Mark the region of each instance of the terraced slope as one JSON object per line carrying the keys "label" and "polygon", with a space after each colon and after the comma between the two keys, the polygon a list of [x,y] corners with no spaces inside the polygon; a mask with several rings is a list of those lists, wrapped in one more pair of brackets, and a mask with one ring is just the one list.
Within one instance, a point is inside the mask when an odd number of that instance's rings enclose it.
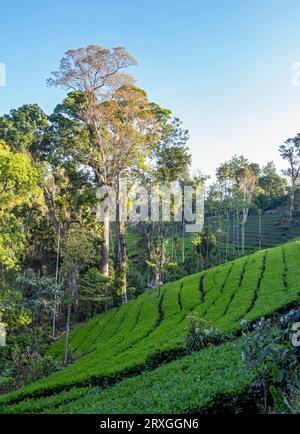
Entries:
{"label": "terraced slope", "polygon": [[[280,245],[299,236],[300,230],[300,223],[299,218],[295,218],[292,223],[285,217],[281,214],[263,214],[261,218],[261,240],[263,248],[271,248]],[[250,215],[245,226],[245,250],[246,254],[253,253],[259,249],[259,215]],[[139,257],[141,253],[138,243],[139,235],[130,227],[127,236],[128,251],[130,258],[130,262],[134,264]],[[228,252],[230,258],[237,255],[235,246],[236,240],[233,235],[237,230],[232,226],[233,222],[231,218],[229,227]],[[192,234],[187,233],[184,240],[185,252],[186,257],[191,257],[194,253],[194,248],[192,242]],[[177,260],[181,259],[182,233],[182,229],[179,223],[176,232],[177,242],[180,247],[179,252],[177,252]],[[206,223],[219,228],[220,221],[208,216]],[[223,251],[225,256],[226,241],[224,236],[219,242],[219,246]],[[166,247],[168,254],[171,255],[171,239]],[[225,220],[222,223],[224,228],[228,226]]]}
{"label": "terraced slope", "polygon": [[[220,401],[224,401],[224,396],[228,402],[233,395],[236,403],[245,392],[258,374],[253,370],[245,369],[241,356],[243,337],[231,342],[203,350],[190,356],[186,356],[162,366],[152,371],[122,381],[116,385],[103,390],[99,388],[74,388],[69,391],[44,398],[25,400],[9,406],[4,410],[8,413],[104,413],[190,413],[208,411]],[[248,401],[246,411],[250,410]]]}
{"label": "terraced slope", "polygon": [[[169,360],[184,355],[183,342],[186,334],[189,314],[193,311],[205,319],[213,321],[216,327],[223,333],[234,332],[240,329],[242,320],[252,321],[279,309],[298,299],[300,284],[300,243],[296,241],[283,246],[259,252],[195,275],[188,276],[178,281],[164,285],[159,296],[154,296],[154,292],[148,292],[118,309],[114,309],[106,314],[95,317],[90,321],[75,328],[71,334],[71,344],[73,352],[81,358],[63,370],[1,398],[0,403],[10,403],[31,397],[45,396],[67,391],[73,387],[100,386],[108,386],[126,377],[140,374],[143,370],[157,367],[161,361]],[[63,342],[61,339],[51,349],[49,353],[56,357],[62,357]]]}

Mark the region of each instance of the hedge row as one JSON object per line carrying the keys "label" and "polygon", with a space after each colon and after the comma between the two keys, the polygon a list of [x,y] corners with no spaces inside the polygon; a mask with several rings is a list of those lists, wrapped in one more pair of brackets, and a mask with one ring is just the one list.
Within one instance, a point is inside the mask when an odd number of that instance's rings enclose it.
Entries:
{"label": "hedge row", "polygon": [[42,399],[22,401],[18,404],[9,406],[4,409],[6,413],[109,413],[194,413],[213,406],[221,397],[226,396],[226,400],[246,392],[258,374],[253,370],[245,369],[244,363],[242,359],[242,351],[243,337],[234,341],[214,347],[210,347],[192,355],[176,360],[154,370],[121,382],[116,385],[104,390],[98,388],[84,389],[72,389],[70,392]]}

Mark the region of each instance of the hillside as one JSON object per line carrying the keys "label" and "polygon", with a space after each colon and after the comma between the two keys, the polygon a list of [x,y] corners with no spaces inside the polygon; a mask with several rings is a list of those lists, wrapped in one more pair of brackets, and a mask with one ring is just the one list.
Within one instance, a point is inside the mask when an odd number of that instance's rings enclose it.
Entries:
{"label": "hillside", "polygon": [[[275,247],[296,238],[299,234],[300,230],[300,224],[299,217],[295,218],[291,221],[286,216],[286,212],[273,212],[262,214],[261,219],[261,242],[262,248],[270,248]],[[178,247],[174,251],[172,256],[172,241],[170,235],[169,241],[166,247],[167,251],[171,258],[180,261],[182,256],[182,247],[184,244],[184,253],[186,258],[194,256],[194,247],[192,243],[193,234],[186,233],[184,241],[182,235],[182,227],[179,223],[175,229],[175,233]],[[259,216],[255,214],[249,216],[245,228],[245,253],[249,254],[259,250]],[[130,263],[134,265],[139,259],[143,253],[138,244],[139,236],[135,231],[134,227],[130,227],[127,236],[128,252],[130,259]],[[237,257],[236,238],[232,239],[234,231],[232,219],[229,226],[228,247],[228,257],[233,259]],[[210,224],[217,230],[220,224],[223,228],[226,228],[226,220],[220,220],[212,218],[208,218],[205,224]],[[219,241],[218,247],[223,253],[225,258],[226,240],[225,234]],[[115,249],[117,249],[116,240],[114,237]]]}
{"label": "hillside", "polygon": [[[0,397],[1,412],[41,412],[45,411],[72,412],[131,412],[150,411],[181,412],[199,410],[211,405],[221,395],[239,394],[250,385],[256,373],[248,371],[243,377],[238,374],[242,366],[239,348],[242,338],[237,337],[245,320],[250,322],[271,314],[299,299],[300,277],[300,242],[296,241],[271,249],[264,250],[163,286],[159,295],[147,291],[135,300],[105,314],[96,316],[86,323],[77,326],[71,333],[71,343],[72,353],[78,356],[77,360],[64,369],[8,395]],[[187,355],[183,345],[188,328],[191,312],[209,321],[224,335],[232,332],[231,341],[198,352],[193,355]],[[59,339],[50,349],[49,354],[59,359],[63,352],[63,340]],[[141,402],[142,389],[148,389]],[[128,396],[132,397],[128,408]],[[103,392],[98,387],[106,387]],[[170,362],[161,367],[164,362]]]}
{"label": "hillside", "polygon": [[190,356],[185,356],[159,367],[152,371],[143,373],[132,378],[126,379],[115,385],[104,390],[98,387],[73,388],[69,391],[44,398],[36,399],[27,399],[18,403],[5,407],[5,413],[163,413],[182,413],[208,411],[218,400],[225,396],[227,399],[236,394],[237,400],[250,385],[257,373],[253,370],[245,370],[240,356],[242,339],[236,341],[203,350]]}

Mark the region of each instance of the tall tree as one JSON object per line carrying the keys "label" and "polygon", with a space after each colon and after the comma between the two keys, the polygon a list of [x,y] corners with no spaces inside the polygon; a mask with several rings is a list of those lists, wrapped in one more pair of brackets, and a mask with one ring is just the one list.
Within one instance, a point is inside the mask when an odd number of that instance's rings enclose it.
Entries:
{"label": "tall tree", "polygon": [[[51,147],[50,128],[48,118],[39,106],[35,104],[24,105],[17,109],[12,110],[9,114],[0,117],[0,139],[3,139],[11,148],[15,152],[27,152],[31,157],[34,162],[44,163],[49,157],[49,147]],[[47,183],[43,182],[45,178],[41,178],[41,187],[43,192],[45,203],[48,208],[48,213],[58,233],[59,225],[52,208],[51,197],[49,190],[47,187]]]}
{"label": "tall tree", "polygon": [[67,286],[66,290],[67,296],[67,305],[66,328],[65,340],[64,363],[67,364],[69,360],[69,337],[71,318],[72,307],[75,299],[78,297],[78,284],[79,272],[83,270],[86,266],[94,260],[95,256],[95,250],[90,238],[90,234],[79,226],[74,224],[69,230],[62,250],[63,262],[63,274]]}
{"label": "tall tree", "polygon": [[8,268],[17,265],[26,245],[26,233],[24,223],[26,215],[22,211],[25,205],[29,207],[40,201],[41,195],[39,184],[41,177],[41,171],[39,167],[34,165],[28,154],[24,152],[12,152],[11,148],[2,141],[0,141],[0,266]]}
{"label": "tall tree", "polygon": [[299,133],[296,137],[287,139],[279,148],[279,152],[282,158],[288,162],[290,168],[283,170],[283,174],[289,178],[291,182],[291,198],[290,213],[290,217],[292,217],[295,209],[295,192],[300,173],[300,136]]}
{"label": "tall tree", "polygon": [[[85,96],[78,92],[72,92],[61,104],[57,106],[51,120],[55,126],[56,133],[58,137],[56,151],[60,159],[74,162],[81,165],[83,171],[88,174],[95,188],[102,187],[105,191],[101,192],[103,229],[102,234],[102,257],[101,270],[104,275],[108,272],[110,213],[109,204],[104,201],[107,187],[113,187],[116,194],[116,212],[119,254],[118,269],[121,298],[125,303],[127,299],[126,290],[126,279],[127,259],[125,239],[125,231],[126,213],[122,206],[123,200],[120,182],[122,178],[135,178],[146,166],[146,160],[156,142],[160,127],[156,106],[148,102],[145,92],[131,85],[127,85],[120,88],[110,95],[110,100],[100,104],[97,110],[102,112],[102,132],[104,137],[102,142],[106,160],[105,177],[103,177],[102,157],[99,153],[98,143],[85,122],[81,121],[80,113],[85,110]],[[102,263],[106,264],[105,273]]]}
{"label": "tall tree", "polygon": [[245,248],[245,227],[247,222],[250,206],[253,200],[257,188],[257,184],[260,172],[260,169],[258,165],[254,163],[250,163],[245,157],[241,156],[240,157],[234,156],[230,161],[226,162],[217,169],[216,175],[219,182],[224,185],[224,192],[229,194],[234,200],[236,204],[237,242],[239,246],[239,208],[242,212],[241,229],[241,242],[242,254],[244,254]]}
{"label": "tall tree", "polygon": [[[43,230],[48,230],[47,235],[42,237],[42,242],[46,239],[52,240],[52,250],[55,250],[60,240],[55,240],[55,236],[61,240],[62,244],[70,226],[75,222],[86,228],[93,228],[92,232],[95,238],[100,238],[98,233],[99,227],[94,209],[96,205],[95,189],[89,179],[90,175],[82,169],[79,162],[66,158],[66,154],[61,152],[62,146],[67,146],[73,137],[78,137],[79,131],[74,123],[59,124],[57,114],[47,117],[36,104],[23,106],[16,110],[12,110],[9,115],[0,116],[0,136],[6,139],[15,152],[23,151],[40,169],[39,185],[43,195],[43,200],[40,200],[40,207],[33,210],[34,222],[30,221],[27,230],[34,237],[33,242],[37,246],[41,237],[39,225],[42,224]],[[56,269],[57,281],[59,276],[58,269],[60,262],[57,252],[56,260],[52,257],[53,265]],[[45,214],[49,216],[56,234],[49,230]],[[55,334],[56,310],[55,304],[53,323],[53,334]]]}
{"label": "tall tree", "polygon": [[261,174],[258,181],[258,187],[257,204],[260,209],[266,209],[275,208],[280,202],[286,193],[287,187],[287,180],[278,174],[274,162],[271,161],[262,167]]}
{"label": "tall tree", "polygon": [[4,140],[11,148],[13,152],[29,152],[33,161],[44,161],[48,154],[50,141],[48,136],[49,128],[49,124],[47,115],[43,111],[37,104],[26,104],[16,109],[11,110],[9,114],[6,114],[0,117],[0,139]]}
{"label": "tall tree", "polygon": [[211,254],[215,248],[217,243],[216,234],[211,226],[207,226],[202,232],[196,235],[192,239],[192,243],[194,247],[197,260],[197,271],[203,267],[207,268],[211,265],[210,260]]}
{"label": "tall tree", "polygon": [[[81,104],[77,104],[73,112],[74,116],[86,125],[90,132],[90,146],[81,150],[80,158],[84,164],[90,165],[94,171],[98,186],[109,186],[111,181],[111,147],[107,135],[107,104],[111,99],[111,95],[126,84],[132,83],[132,77],[126,74],[122,70],[137,63],[135,59],[127,53],[124,48],[120,47],[109,50],[96,45],[91,45],[87,47],[67,51],[65,56],[61,61],[59,70],[53,73],[53,78],[48,80],[49,85],[62,87],[75,92],[74,96],[81,98]],[[101,270],[106,277],[109,273],[109,210],[106,206],[104,210],[103,225],[102,257]]]}
{"label": "tall tree", "polygon": [[[166,251],[166,245],[168,241],[167,236],[171,228],[172,237],[175,234],[174,227],[177,223],[174,218],[178,206],[182,207],[182,203],[176,203],[173,197],[165,198],[165,188],[171,188],[176,187],[176,183],[187,178],[191,161],[191,157],[187,146],[188,136],[188,131],[182,128],[182,123],[177,117],[171,121],[170,112],[159,112],[160,119],[162,128],[160,137],[156,145],[153,150],[151,163],[148,171],[144,173],[141,182],[150,194],[151,188],[155,187],[156,191],[156,198],[151,197],[152,206],[155,201],[161,215],[162,213],[162,204],[166,199],[170,201],[170,222],[162,221],[150,221],[140,225],[143,239],[142,243],[146,251],[146,262],[148,266],[149,286],[156,288],[163,279],[163,271],[169,263]],[[172,244],[174,243],[174,239],[172,239]]]}
{"label": "tall tree", "polygon": [[158,116],[158,106],[149,103],[145,92],[131,85],[127,85],[118,89],[112,96],[111,100],[105,104],[107,113],[107,121],[106,126],[107,136],[110,146],[110,155],[109,174],[110,184],[114,187],[116,194],[116,214],[118,245],[118,279],[119,291],[123,302],[127,302],[127,284],[126,280],[127,268],[127,258],[125,234],[126,212],[126,201],[124,195],[124,191],[121,190],[121,178],[130,179],[130,185],[140,172],[146,169],[146,161],[156,143],[157,139],[160,134],[160,122]]}

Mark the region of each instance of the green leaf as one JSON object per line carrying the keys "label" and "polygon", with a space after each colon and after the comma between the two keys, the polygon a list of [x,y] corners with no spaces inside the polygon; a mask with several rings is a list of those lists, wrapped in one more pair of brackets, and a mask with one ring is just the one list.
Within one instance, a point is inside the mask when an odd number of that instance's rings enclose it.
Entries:
{"label": "green leaf", "polygon": [[271,394],[273,398],[276,409],[281,413],[288,413],[288,414],[292,413],[291,407],[290,406],[288,402],[281,389],[271,386],[270,389]]}

